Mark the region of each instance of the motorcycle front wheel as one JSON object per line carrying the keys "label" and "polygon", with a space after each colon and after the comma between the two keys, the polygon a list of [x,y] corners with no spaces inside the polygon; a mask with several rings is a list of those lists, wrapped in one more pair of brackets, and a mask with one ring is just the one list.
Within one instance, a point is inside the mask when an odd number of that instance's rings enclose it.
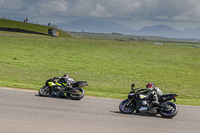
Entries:
{"label": "motorcycle front wheel", "polygon": [[70,95],[71,99],[75,100],[79,100],[83,98],[85,94],[85,91],[81,88],[77,87],[79,88],[73,88],[75,91],[70,92],[69,97]]}
{"label": "motorcycle front wheel", "polygon": [[134,102],[129,99],[125,99],[127,100],[122,101],[119,106],[119,109],[122,113],[129,114],[133,113],[136,109],[135,102]]}
{"label": "motorcycle front wheel", "polygon": [[49,90],[48,86],[44,86],[40,88],[38,92],[39,95],[44,97],[48,97],[49,95]]}

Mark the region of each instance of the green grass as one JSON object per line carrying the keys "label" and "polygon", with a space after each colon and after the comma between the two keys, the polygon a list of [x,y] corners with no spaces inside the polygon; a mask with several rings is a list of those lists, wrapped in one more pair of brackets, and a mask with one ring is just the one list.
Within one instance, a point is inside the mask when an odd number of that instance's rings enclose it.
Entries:
{"label": "green grass", "polygon": [[89,86],[84,88],[86,92],[86,95],[102,97],[125,99],[130,91],[130,87],[132,83],[136,83],[136,87],[144,87],[149,82],[153,82],[165,93],[178,93],[177,104],[196,105],[200,106],[200,89],[199,85],[200,73],[200,48],[188,47],[194,45],[187,43],[167,43],[164,45],[153,45],[152,42],[126,42],[107,40],[102,40],[67,38],[62,37],[58,38],[42,36],[0,36],[0,45],[1,49],[0,56],[0,86],[13,87],[19,88],[34,89],[38,90],[42,86],[43,86],[46,80],[55,76],[61,76],[66,73],[67,73],[76,80],[88,80]]}
{"label": "green grass", "polygon": [[[4,19],[0,19],[0,27],[14,28],[18,28],[26,30],[34,31],[42,33],[48,34],[48,29],[51,29],[55,27],[50,27],[42,25],[35,24],[23,22],[21,22],[10,20]],[[64,32],[56,28],[59,33],[59,37],[71,37],[68,35]]]}

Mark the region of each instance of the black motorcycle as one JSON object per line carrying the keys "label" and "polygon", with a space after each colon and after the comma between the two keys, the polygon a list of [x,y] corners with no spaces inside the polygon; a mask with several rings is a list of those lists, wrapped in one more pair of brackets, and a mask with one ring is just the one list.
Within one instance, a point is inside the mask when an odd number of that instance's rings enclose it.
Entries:
{"label": "black motorcycle", "polygon": [[[176,100],[175,97],[179,95],[175,94],[165,94],[161,96],[158,98],[159,104],[154,105],[154,104],[151,103],[152,99],[149,95],[150,94],[146,94],[140,93],[141,89],[139,88],[133,89],[134,85],[135,84],[132,84],[131,89],[132,90],[128,95],[128,99],[125,100],[120,103],[119,108],[122,113],[129,114],[134,113],[132,112],[136,111],[136,113],[144,113],[159,114],[163,117],[166,118],[171,118],[177,115],[178,111],[178,108],[176,104],[175,105]],[[174,102],[168,102],[172,100],[174,100]]]}
{"label": "black motorcycle", "polygon": [[[87,81],[77,81],[77,82],[73,79],[72,78],[68,78],[68,82],[69,86],[64,88],[63,90],[63,86],[60,86],[59,85],[55,83],[54,82],[52,86],[50,86],[47,82],[46,85],[40,88],[38,92],[39,95],[45,97],[51,96],[62,97],[70,98],[74,100],[79,100],[83,98],[85,94],[85,91],[81,88],[87,86],[88,86],[88,85]],[[60,88],[62,87],[62,89]],[[59,81],[58,82],[59,84]]]}

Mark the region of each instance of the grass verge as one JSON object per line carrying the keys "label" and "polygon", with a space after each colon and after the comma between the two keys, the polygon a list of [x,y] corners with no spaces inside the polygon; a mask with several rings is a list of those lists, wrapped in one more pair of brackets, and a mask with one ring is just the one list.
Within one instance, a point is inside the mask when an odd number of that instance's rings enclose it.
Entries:
{"label": "grass verge", "polygon": [[67,73],[76,80],[88,80],[89,86],[84,88],[86,92],[86,95],[102,97],[125,99],[130,90],[131,83],[135,83],[137,87],[144,87],[149,82],[153,82],[165,93],[178,93],[177,102],[178,104],[189,105],[196,105],[200,106],[200,89],[199,85],[200,73],[200,49],[193,47],[186,47],[193,44],[177,43],[167,43],[164,45],[153,45],[152,42],[124,42],[108,40],[96,40],[86,39],[66,38],[60,37],[60,38],[37,36],[25,36],[0,36],[0,45],[1,49],[0,56],[0,86],[20,88],[33,89],[37,90],[42,86],[46,80],[55,76],[61,76],[66,73]]}

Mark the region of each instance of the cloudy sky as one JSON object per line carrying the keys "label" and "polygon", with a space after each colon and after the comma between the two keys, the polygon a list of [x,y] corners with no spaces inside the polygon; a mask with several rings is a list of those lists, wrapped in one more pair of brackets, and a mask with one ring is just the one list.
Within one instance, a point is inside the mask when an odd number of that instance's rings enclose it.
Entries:
{"label": "cloudy sky", "polygon": [[49,22],[56,24],[57,23],[62,23],[78,19],[79,18],[85,18],[92,17],[105,19],[116,22],[125,26],[130,27],[135,29],[139,29],[145,26],[151,26],[159,24],[167,24],[167,25],[177,29],[182,30],[185,28],[200,28],[200,0],[0,0],[0,18],[7,18],[19,21],[25,19],[26,17],[30,20],[28,21],[33,23],[37,22],[41,24],[46,24]]}

